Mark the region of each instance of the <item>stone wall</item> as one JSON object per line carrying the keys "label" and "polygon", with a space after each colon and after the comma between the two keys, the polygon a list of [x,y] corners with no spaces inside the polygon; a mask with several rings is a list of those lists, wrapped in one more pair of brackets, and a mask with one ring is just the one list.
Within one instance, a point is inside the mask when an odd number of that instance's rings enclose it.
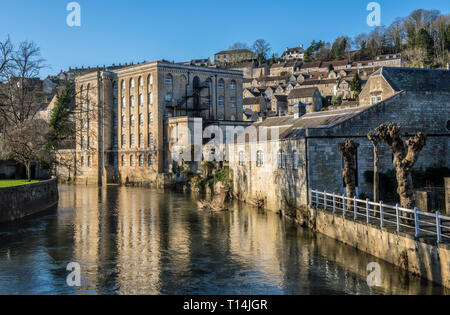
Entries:
{"label": "stone wall", "polygon": [[49,180],[43,181],[33,184],[15,187],[5,188],[0,188],[0,223],[9,222],[34,214],[47,210],[57,205],[58,201],[58,194],[57,179],[55,178]]}
{"label": "stone wall", "polygon": [[301,224],[311,228],[315,231],[321,233],[397,266],[412,273],[444,286],[450,288],[450,244],[434,244],[428,243],[411,235],[404,233],[391,232],[386,229],[343,218],[342,215],[336,215],[317,209],[307,207],[303,207],[294,213],[287,213]]}

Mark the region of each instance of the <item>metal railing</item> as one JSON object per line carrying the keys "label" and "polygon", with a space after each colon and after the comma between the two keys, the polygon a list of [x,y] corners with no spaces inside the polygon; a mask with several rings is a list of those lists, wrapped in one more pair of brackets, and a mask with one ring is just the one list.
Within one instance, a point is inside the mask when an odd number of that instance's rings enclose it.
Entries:
{"label": "metal railing", "polygon": [[347,218],[352,218],[356,221],[364,221],[368,224],[378,225],[382,227],[395,230],[398,232],[411,232],[417,237],[429,238],[435,240],[439,243],[450,242],[450,217],[441,215],[439,211],[432,213],[419,211],[418,208],[408,209],[400,207],[399,204],[394,205],[384,204],[381,200],[379,203],[371,202],[369,199],[363,200],[355,198],[351,198],[341,195],[313,190],[309,190],[309,205],[336,214],[340,214]]}

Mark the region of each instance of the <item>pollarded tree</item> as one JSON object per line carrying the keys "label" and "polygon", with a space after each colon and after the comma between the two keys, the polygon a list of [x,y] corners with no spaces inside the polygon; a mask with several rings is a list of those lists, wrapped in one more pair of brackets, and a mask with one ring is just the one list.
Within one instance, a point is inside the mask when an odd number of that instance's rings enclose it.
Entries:
{"label": "pollarded tree", "polygon": [[373,183],[373,201],[378,203],[379,199],[379,174],[378,170],[379,158],[379,142],[380,140],[376,135],[369,133],[367,137],[368,137],[368,140],[372,143],[373,147],[373,157],[374,161],[373,170],[374,174]]}
{"label": "pollarded tree", "polygon": [[413,137],[409,138],[405,143],[401,138],[401,127],[395,123],[390,123],[389,125],[383,124],[376,128],[376,137],[377,137],[388,145],[393,155],[393,164],[396,170],[396,176],[398,187],[397,192],[400,197],[401,206],[410,209],[414,208],[415,204],[411,172],[414,165],[419,157],[419,154],[426,144],[426,137],[423,133],[419,132]]}
{"label": "pollarded tree", "polygon": [[[342,172],[343,177],[346,188],[346,193],[348,198],[353,198],[356,194],[356,155],[359,144],[350,139],[346,139],[344,142],[338,143],[338,147],[340,152],[343,157],[345,166]],[[352,202],[348,200],[348,210],[352,206]]]}

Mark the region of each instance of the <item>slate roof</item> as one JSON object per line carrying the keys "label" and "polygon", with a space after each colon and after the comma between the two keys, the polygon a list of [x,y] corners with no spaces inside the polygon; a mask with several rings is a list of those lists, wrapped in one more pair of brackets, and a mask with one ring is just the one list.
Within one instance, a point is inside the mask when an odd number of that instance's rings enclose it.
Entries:
{"label": "slate roof", "polygon": [[[253,124],[251,128],[255,127],[258,132],[262,129],[257,127],[265,127],[269,128],[267,131],[267,140],[271,140],[272,135],[276,137],[276,131],[272,132],[269,130],[274,130],[274,127],[278,127],[279,139],[287,139],[300,138],[305,136],[305,129],[310,128],[328,128],[333,127],[353,118],[374,105],[370,106],[362,106],[351,108],[328,111],[309,113],[299,117],[293,115],[287,116],[270,117],[263,121]],[[244,138],[245,133],[239,137],[241,144]]]}
{"label": "slate roof", "polygon": [[316,87],[312,87],[308,88],[298,88],[291,90],[288,96],[289,99],[295,98],[299,98],[312,97],[317,89]]}
{"label": "slate roof", "polygon": [[415,68],[406,68],[384,67],[374,73],[374,75],[381,74],[395,91],[427,91],[431,92],[436,91],[441,91],[450,92],[450,70],[419,69]]}

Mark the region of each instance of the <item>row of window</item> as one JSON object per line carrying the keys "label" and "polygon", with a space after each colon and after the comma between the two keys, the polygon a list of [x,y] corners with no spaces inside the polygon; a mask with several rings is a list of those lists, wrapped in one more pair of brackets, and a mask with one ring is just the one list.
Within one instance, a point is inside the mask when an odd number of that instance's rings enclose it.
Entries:
{"label": "row of window", "polygon": [[[286,163],[286,154],[283,150],[279,150],[278,153],[277,157],[278,167],[280,169],[285,169],[287,164]],[[256,162],[256,167],[260,167],[264,166],[264,153],[261,149],[257,151]],[[294,150],[292,153],[292,168],[294,169],[298,169],[298,152]],[[239,155],[239,165],[243,166],[244,164],[245,166],[245,152],[240,150]]]}
{"label": "row of window", "polygon": [[[148,136],[148,146],[150,147],[154,145],[154,138],[153,133],[149,133]],[[142,133],[138,136],[139,149],[144,147],[144,137]],[[135,136],[134,134],[130,134],[129,140],[130,138],[130,142],[129,146],[134,148],[135,144]],[[121,144],[122,148],[126,146],[126,135],[122,135],[121,138]]]}
{"label": "row of window", "polygon": [[[92,167],[92,160],[91,156],[88,156],[87,159],[87,167],[90,167],[88,168]],[[83,155],[81,158],[81,167],[85,167],[85,158]]]}
{"label": "row of window", "polygon": [[[135,165],[135,156],[133,155],[132,154],[129,158],[129,165],[130,167],[134,167]],[[144,157],[143,155],[139,155],[138,158],[138,163],[139,167],[143,167],[144,165]],[[153,165],[153,157],[152,155],[148,155],[147,160],[147,165],[148,167],[152,167]],[[127,166],[127,159],[125,155],[122,155],[121,158],[121,166],[123,167]]]}
{"label": "row of window", "polygon": [[[140,106],[144,106],[144,98],[143,94],[139,94],[138,101],[138,105]],[[134,107],[135,105],[135,96],[133,95],[132,94],[129,98],[129,102],[131,107]],[[149,92],[151,93],[148,93],[148,104],[151,105],[153,104],[153,93]],[[127,97],[123,96],[122,97],[121,104],[123,109],[124,108],[127,106],[126,98]]]}
{"label": "row of window", "polygon": [[[154,121],[154,118],[153,113],[149,113],[148,116],[148,121],[149,125],[153,125]],[[135,125],[135,117],[134,115],[130,115],[130,127],[134,127]],[[142,126],[144,125],[144,114],[139,114],[139,125]],[[122,125],[122,127],[126,126],[127,118],[125,115],[122,115],[122,121],[121,119]]]}
{"label": "row of window", "polygon": [[[129,82],[129,86],[130,88],[134,88],[135,86],[135,82],[134,78],[131,78]],[[142,76],[141,75],[138,79],[138,82],[139,86],[144,86],[144,81]],[[153,76],[150,74],[147,79],[148,79],[147,81],[149,85],[153,84]],[[122,90],[124,90],[126,89],[126,85],[125,80],[122,80],[121,83]]]}

